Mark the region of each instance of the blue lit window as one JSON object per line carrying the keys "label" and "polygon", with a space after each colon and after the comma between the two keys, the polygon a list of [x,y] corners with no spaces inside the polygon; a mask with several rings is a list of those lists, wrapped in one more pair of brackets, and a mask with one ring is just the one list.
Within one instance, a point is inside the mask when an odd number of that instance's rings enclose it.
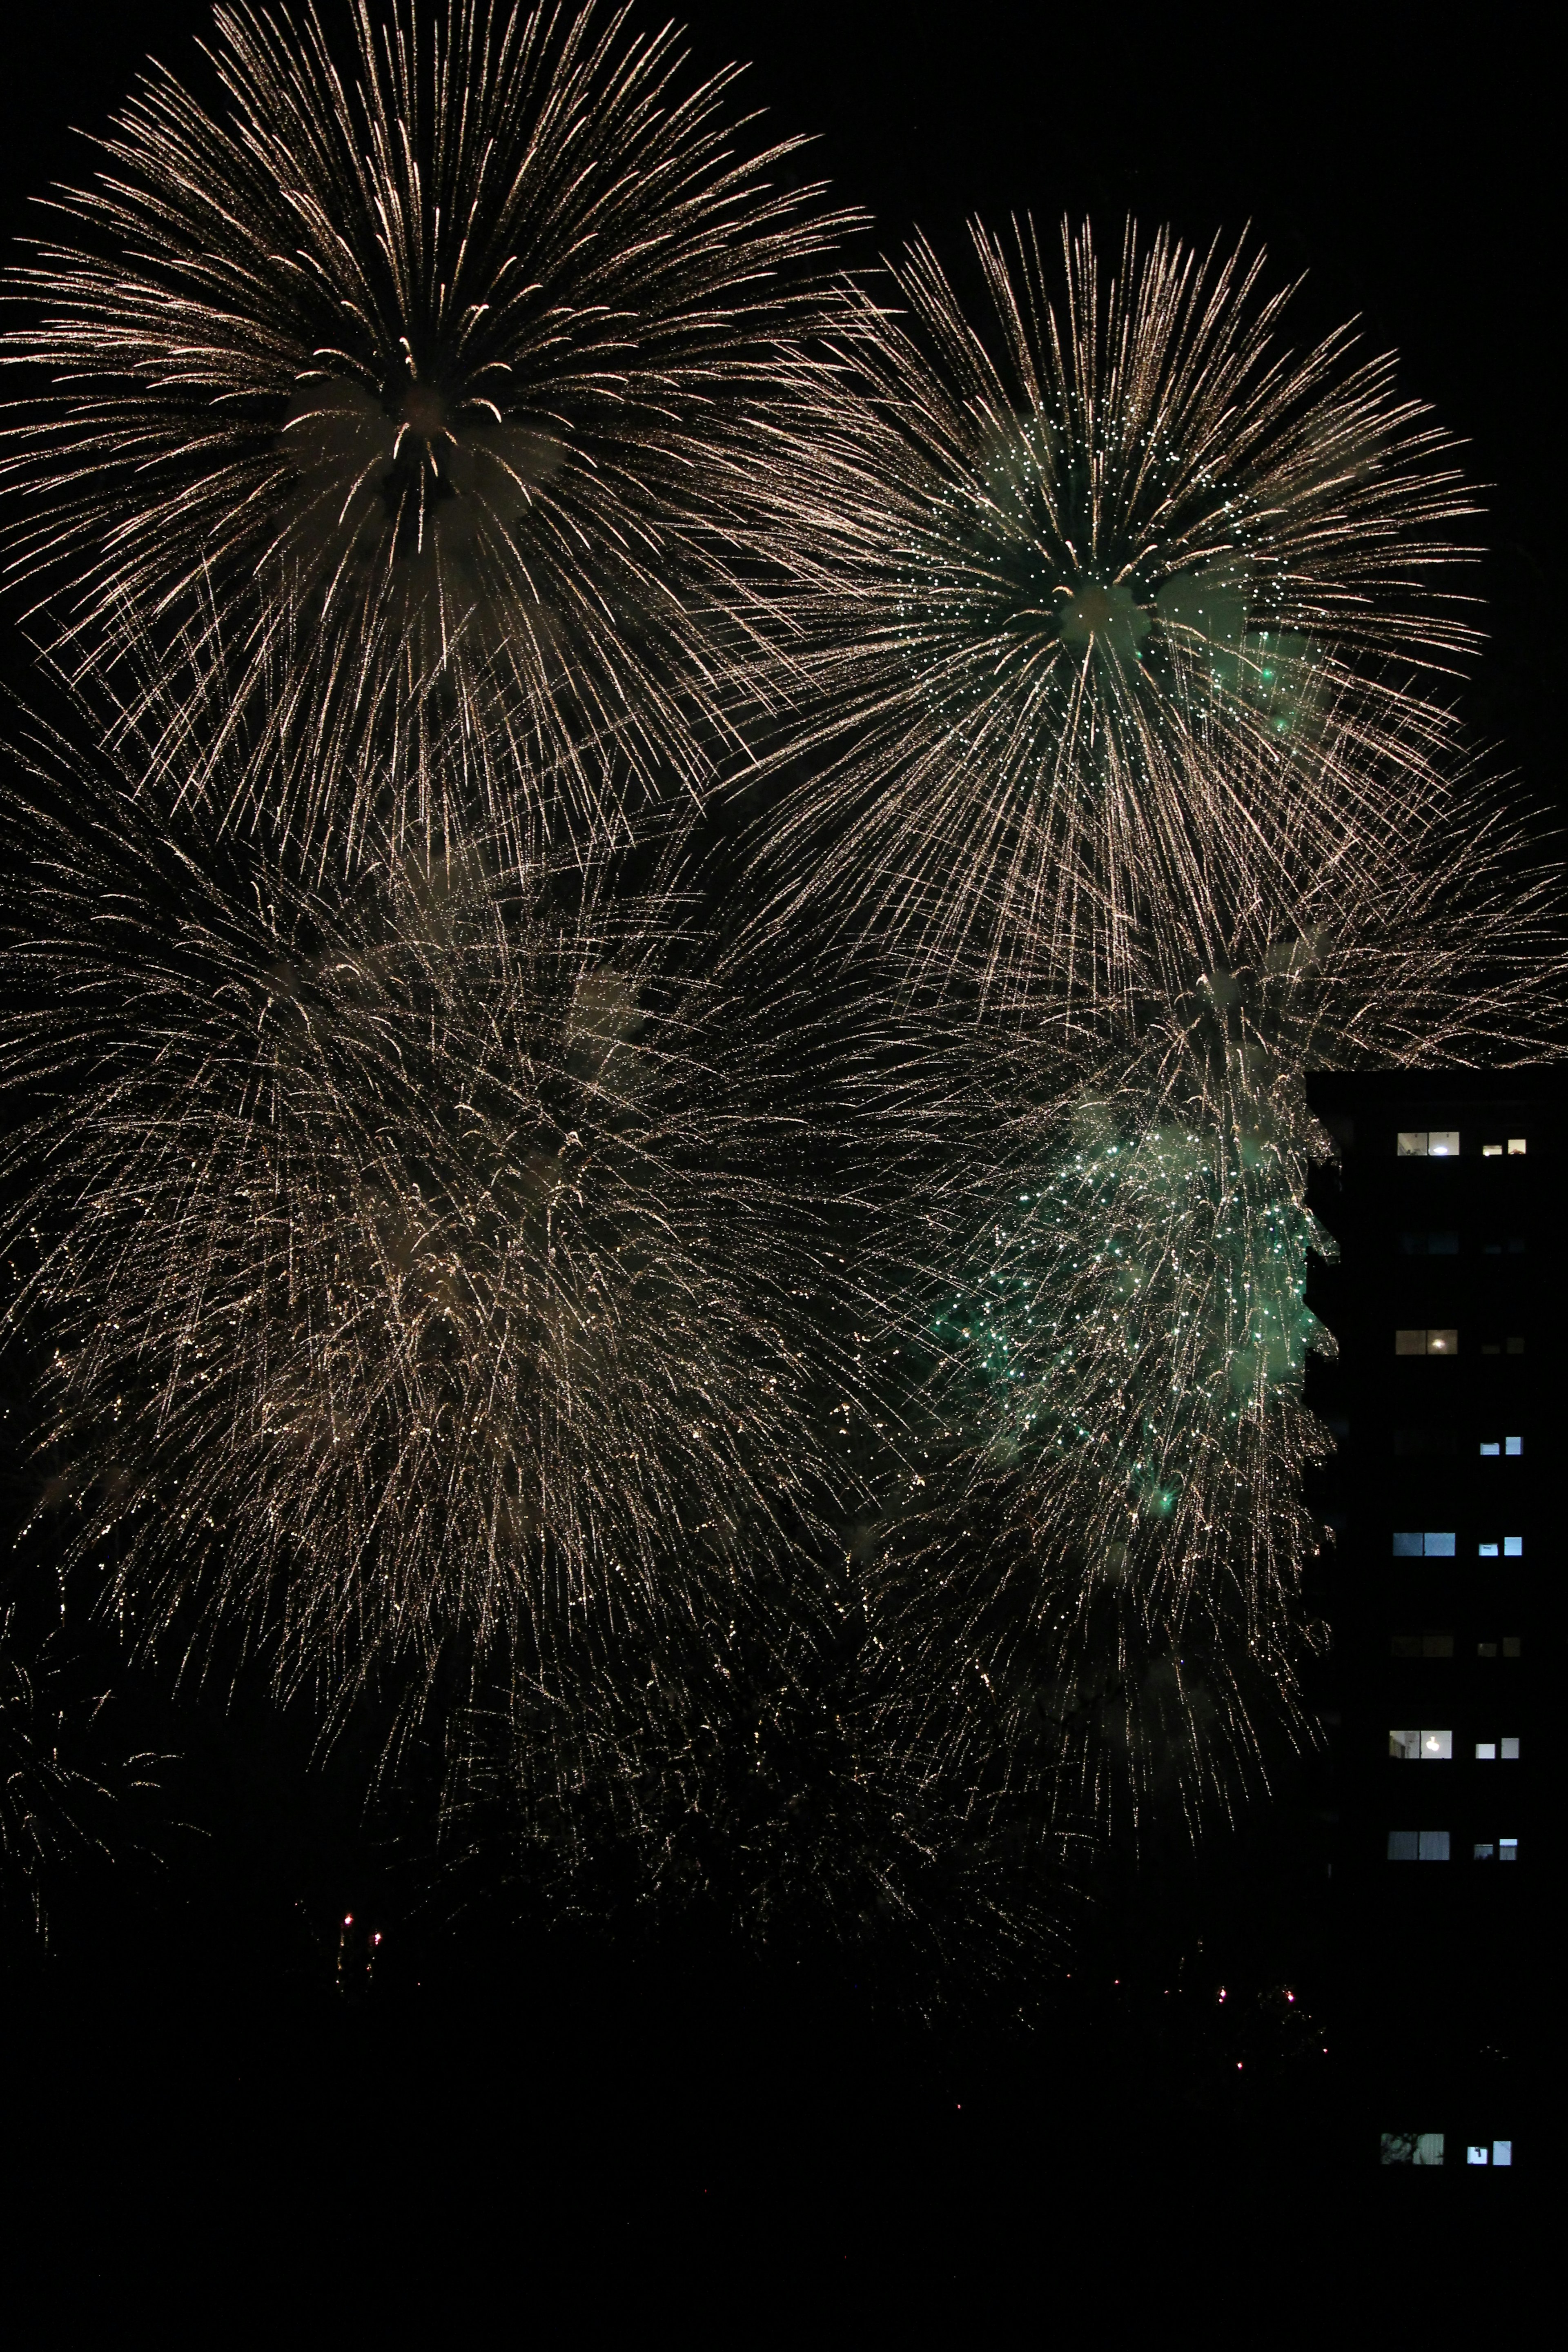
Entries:
{"label": "blue lit window", "polygon": [[1508,1558],[1518,1558],[1522,1556],[1522,1538],[1518,1536],[1510,1536],[1503,1538],[1503,1557]]}
{"label": "blue lit window", "polygon": [[1501,1450],[1500,1442],[1483,1442],[1479,1444],[1479,1452],[1482,1457],[1500,1457]]}
{"label": "blue lit window", "polygon": [[1450,1531],[1408,1531],[1394,1533],[1393,1537],[1393,1556],[1398,1558],[1429,1557],[1451,1558],[1456,1556],[1456,1535]]}
{"label": "blue lit window", "polygon": [[1450,1832],[1447,1831],[1390,1831],[1387,1834],[1387,1857],[1390,1861],[1426,1860],[1447,1862],[1450,1858]]}
{"label": "blue lit window", "polygon": [[1445,2135],[1441,2132],[1385,2132],[1381,2135],[1381,2161],[1384,2166],[1405,2165],[1441,2168],[1445,2159]]}
{"label": "blue lit window", "polygon": [[1499,1547],[1495,1541],[1490,1543],[1481,1542],[1479,1546],[1479,1556],[1484,1558],[1499,1558]]}
{"label": "blue lit window", "polygon": [[1507,1436],[1504,1441],[1505,1453],[1507,1456],[1513,1457],[1522,1455],[1522,1436]]}

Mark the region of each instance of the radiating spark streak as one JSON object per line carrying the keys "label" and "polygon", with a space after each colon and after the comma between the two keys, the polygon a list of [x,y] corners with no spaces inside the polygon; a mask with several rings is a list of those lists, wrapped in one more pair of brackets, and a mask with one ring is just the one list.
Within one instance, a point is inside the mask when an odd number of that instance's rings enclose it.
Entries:
{"label": "radiating spark streak", "polygon": [[1087,230],[1067,231],[1056,279],[1027,222],[1008,247],[975,226],[989,315],[973,323],[928,247],[918,241],[892,268],[889,303],[858,289],[816,386],[822,421],[776,534],[799,583],[796,703],[775,757],[787,788],[759,833],[758,862],[773,892],[764,919],[812,906],[836,918],[847,939],[876,922],[921,946],[935,971],[964,967],[1005,999],[1040,971],[1066,972],[1085,1005],[1126,1006],[1130,926],[1180,939],[1226,860],[1243,853],[1281,913],[1291,884],[1281,834],[1332,856],[1351,828],[1362,840],[1396,837],[1409,804],[1428,793],[1452,729],[1431,688],[1476,638],[1458,599],[1440,593],[1457,522],[1471,511],[1444,435],[1395,390],[1394,359],[1355,360],[1348,329],[1300,357],[1280,342],[1286,296],[1263,294],[1261,255],[1188,252],[1166,231],[1143,245],[1130,227],[1113,272],[1104,270]]}
{"label": "radiating spark streak", "polygon": [[[334,20],[239,6],[218,10],[213,56],[227,110],[211,114],[162,68],[150,69],[105,143],[98,184],[49,199],[64,226],[9,282],[26,312],[5,354],[48,385],[12,409],[4,469],[23,488],[11,562],[96,660],[132,632],[221,609],[236,710],[269,740],[338,747],[331,793],[266,811],[275,825],[357,841],[374,821],[366,741],[406,740],[413,780],[428,734],[458,723],[475,794],[516,844],[613,839],[640,804],[705,788],[754,691],[757,560],[726,483],[752,470],[764,424],[786,425],[793,394],[773,350],[821,311],[808,274],[851,219],[778,181],[798,142],[737,158],[730,70],[687,89],[677,31],[636,35],[620,14],[455,0],[442,11],[351,12],[352,75],[340,72]],[[176,740],[166,757],[188,793],[211,789]]]}
{"label": "radiating spark streak", "polygon": [[20,756],[30,782],[9,800],[5,1085],[21,1113],[5,1164],[22,1201],[7,1229],[18,1280],[8,1323],[51,1337],[45,1447],[68,1509],[71,1556],[106,1558],[146,1637],[204,1641],[222,1624],[252,1624],[273,1646],[280,1673],[351,1685],[393,1652],[433,1661],[449,1641],[471,1656],[495,1645],[577,1669],[637,1630],[685,1624],[787,1557],[820,1501],[799,1313],[787,1294],[812,1280],[815,1212],[784,1173],[788,1126],[752,1101],[756,1033],[701,983],[676,979],[679,909],[538,873],[525,884],[472,838],[393,853],[346,882],[154,810],[122,727],[109,763],[37,729]]}

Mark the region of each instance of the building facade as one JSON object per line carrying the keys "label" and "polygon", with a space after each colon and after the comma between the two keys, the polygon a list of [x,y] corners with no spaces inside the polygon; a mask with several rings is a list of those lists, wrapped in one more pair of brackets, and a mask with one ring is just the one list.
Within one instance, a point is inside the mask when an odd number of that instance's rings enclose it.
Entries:
{"label": "building facade", "polygon": [[1313,1271],[1310,1301],[1339,1343],[1338,1361],[1314,1365],[1310,1395],[1337,1439],[1325,1498],[1335,1538],[1327,1565],[1338,1818],[1333,1893],[1342,2074],[1359,2160],[1394,2171],[1465,2175],[1465,2196],[1510,2196],[1510,2186],[1482,2189],[1475,2175],[1517,2176],[1541,2161],[1549,2012],[1543,1977],[1543,1909],[1560,1866],[1552,1719],[1563,1560],[1556,1507],[1565,1442],[1557,1403],[1563,1298],[1563,1077],[1549,1070],[1488,1075],[1378,1074],[1314,1078],[1310,1097],[1340,1150],[1315,1187],[1314,1206],[1341,1255]]}

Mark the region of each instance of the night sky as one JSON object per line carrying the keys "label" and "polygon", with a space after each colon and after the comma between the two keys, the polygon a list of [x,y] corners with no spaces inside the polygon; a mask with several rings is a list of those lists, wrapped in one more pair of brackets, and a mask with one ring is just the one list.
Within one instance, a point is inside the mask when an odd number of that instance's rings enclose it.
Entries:
{"label": "night sky", "polygon": [[[1288,1973],[1312,1990],[1324,1791],[1303,1774],[1279,1811],[1192,1864],[1156,1855],[1136,1893],[1108,1885],[1085,1927],[1082,1966],[1030,2027],[986,2016],[931,2034],[837,1979],[802,1989],[711,1952],[519,1938],[481,1915],[448,1930],[427,1899],[416,1923],[399,1865],[357,1822],[352,1776],[310,1771],[306,1734],[208,1708],[169,1788],[187,1827],[152,1837],[157,1855],[89,1875],[63,1899],[53,1952],[6,1947],[6,2137],[40,2241],[63,2223],[89,2251],[61,2294],[155,2275],[172,2298],[234,2275],[331,2280],[363,2321],[422,2281],[454,2318],[485,2263],[512,2274],[519,2326],[531,2294],[567,2293],[585,2313],[616,2276],[670,2311],[732,2292],[734,2336],[750,2340],[764,2297],[808,2280],[886,2314],[907,2289],[1000,2310],[1072,2265],[1068,2213],[1121,2214],[1143,2231],[1188,2147],[1235,2182],[1264,2148],[1332,2132],[1280,2059],[1262,1999]],[[1483,489],[1488,652],[1456,692],[1474,731],[1545,801],[1560,797],[1556,558],[1563,527],[1556,287],[1560,248],[1542,16],[1393,8],[883,7],[800,0],[778,10],[686,6],[699,69],[752,59],[744,92],[777,131],[819,132],[820,172],[876,216],[861,258],[921,227],[962,274],[967,215],[1089,214],[1108,232],[1130,211],[1201,243],[1253,226],[1278,278],[1310,273],[1294,316],[1300,341],[1359,312],[1371,348],[1400,350],[1404,384],[1468,443],[1468,469]],[[11,15],[2,79],[5,235],[24,229],[29,193],[88,168],[80,131],[101,125],[145,50],[184,73],[208,11],[194,0],[104,12],[60,0]],[[1260,2069],[1278,2078],[1272,2105],[1237,2109],[1228,2026],[1169,2026],[1165,1986],[1212,1975],[1217,1950],[1244,1972]],[[346,1912],[386,1933],[382,1982],[339,1999],[335,1922]],[[1194,2260],[1218,2241],[1192,2221]]]}

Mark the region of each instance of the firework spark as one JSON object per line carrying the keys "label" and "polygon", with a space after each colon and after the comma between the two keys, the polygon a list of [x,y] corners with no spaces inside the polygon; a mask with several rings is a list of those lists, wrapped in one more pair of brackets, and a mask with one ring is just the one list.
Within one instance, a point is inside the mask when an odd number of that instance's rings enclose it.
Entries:
{"label": "firework spark", "polygon": [[445,1827],[451,1892],[521,1900],[542,1893],[553,1911],[629,1922],[639,1913],[716,1918],[727,1940],[793,1951],[797,1960],[851,1955],[858,1984],[926,2009],[1037,1969],[1055,1943],[1065,1843],[1014,1820],[1005,1836],[979,1814],[966,1783],[912,1770],[882,1735],[867,1703],[864,1622],[855,1585],[839,1565],[797,1575],[762,1609],[752,1596],[709,1622],[698,1653],[654,1657],[650,1671],[607,1679],[576,1697],[568,1721],[528,1680],[515,1680],[490,1709],[474,1708],[456,1720]]}
{"label": "firework spark", "polygon": [[929,247],[918,243],[891,274],[895,308],[853,296],[834,361],[820,373],[818,458],[780,522],[805,588],[799,723],[778,754],[790,785],[758,852],[782,905],[825,903],[848,932],[891,924],[942,970],[962,968],[1004,995],[1048,971],[1083,1004],[1125,1005],[1135,934],[1175,935],[1238,860],[1282,913],[1301,862],[1397,835],[1408,800],[1423,796],[1447,724],[1434,698],[1408,689],[1413,674],[1450,668],[1474,634],[1436,581],[1467,505],[1443,435],[1396,394],[1392,357],[1352,362],[1348,329],[1298,357],[1279,339],[1285,296],[1261,293],[1262,256],[1191,253],[1165,231],[1142,247],[1130,226],[1114,272],[1105,273],[1088,231],[1066,231],[1059,291],[1027,224],[1013,251],[975,227],[991,316],[973,325]]}
{"label": "firework spark", "polygon": [[[97,185],[51,198],[68,227],[10,283],[30,312],[6,350],[49,385],[13,415],[7,470],[25,493],[13,558],[100,656],[125,630],[188,631],[201,610],[225,614],[234,702],[269,739],[351,747],[333,772],[362,780],[342,803],[271,807],[274,823],[356,833],[390,811],[369,804],[365,747],[395,743],[402,787],[417,802],[429,784],[425,733],[458,723],[471,780],[512,837],[602,838],[642,796],[701,786],[722,754],[752,676],[730,474],[750,476],[787,398],[771,345],[810,319],[811,296],[784,281],[830,247],[848,218],[787,182],[795,142],[742,159],[727,102],[734,71],[688,88],[677,34],[631,35],[625,17],[454,0],[441,16],[403,5],[381,29],[362,5],[341,30],[316,15],[219,9],[212,54],[226,110],[215,115],[162,68],[151,70],[106,142]],[[190,793],[212,789],[180,730],[166,751]],[[295,771],[266,759],[251,782],[257,797]]]}
{"label": "firework spark", "polygon": [[17,1283],[11,1316],[43,1344],[50,1506],[65,1516],[70,1557],[102,1571],[145,1639],[210,1620],[254,1627],[289,1675],[304,1664],[346,1684],[392,1651],[431,1660],[445,1639],[510,1643],[536,1674],[674,1619],[784,1551],[808,1507],[816,1451],[792,1329],[811,1279],[810,1212],[784,1181],[780,1134],[747,1111],[751,1049],[698,983],[678,981],[660,908],[604,908],[574,880],[520,882],[470,843],[390,857],[353,883],[325,884],[244,840],[220,845],[159,814],[121,766],[84,761],[39,730],[24,753],[32,789],[11,803],[8,1087],[23,1110],[7,1164],[25,1198],[8,1235]]}
{"label": "firework spark", "polygon": [[104,1737],[109,1693],[80,1694],[80,1674],[69,1674],[59,1629],[42,1638],[26,1624],[15,1600],[0,1612],[0,1924],[20,1916],[34,1934],[47,1934],[52,1895],[72,1867],[123,1851],[128,1834],[120,1802],[158,1787],[158,1768],[171,1759],[147,1752],[130,1753]]}
{"label": "firework spark", "polygon": [[[1056,1819],[1103,1832],[1171,1800],[1195,1827],[1206,1808],[1233,1805],[1279,1735],[1303,1736],[1298,1664],[1315,1639],[1300,1594],[1321,1535],[1303,1499],[1303,1474],[1327,1444],[1302,1396],[1306,1357],[1329,1343],[1305,1303],[1309,1252],[1332,1250],[1305,1204],[1310,1165],[1332,1149],[1307,1113],[1303,1080],[1309,1069],[1536,1058],[1561,1032],[1565,966],[1562,877],[1512,793],[1462,778],[1412,820],[1397,852],[1298,877],[1290,922],[1277,929],[1256,897],[1203,940],[1210,966],[1086,1080],[1071,1077],[1071,1024],[1005,1036],[964,1125],[967,1184],[941,1153],[909,1257],[931,1265],[931,1231],[949,1233],[951,1278],[913,1341],[931,1351],[933,1418],[927,1444],[910,1447],[905,1510],[872,1568],[872,1622],[886,1645],[883,1699],[908,1748],[1006,1801],[1020,1789],[1049,1792]],[[982,1024],[968,1050],[978,1071],[994,1025]]]}

